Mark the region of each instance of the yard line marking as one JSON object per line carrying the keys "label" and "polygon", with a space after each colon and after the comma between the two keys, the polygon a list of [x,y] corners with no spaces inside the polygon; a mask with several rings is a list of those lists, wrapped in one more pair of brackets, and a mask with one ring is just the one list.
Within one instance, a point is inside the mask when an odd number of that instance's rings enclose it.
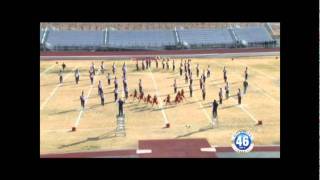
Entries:
{"label": "yard line marking", "polygon": [[200,151],[205,152],[216,152],[216,148],[215,147],[211,147],[209,148],[201,148]]}
{"label": "yard line marking", "polygon": [[150,149],[137,149],[136,152],[136,154],[143,154],[152,153],[152,150]]}
{"label": "yard line marking", "polygon": [[253,82],[252,84],[253,86],[254,87],[259,90],[261,91],[259,92],[263,92],[261,93],[268,97],[275,101],[275,102],[279,103],[281,102],[277,99],[273,97],[267,93],[262,90],[261,88],[256,85],[255,86]]}
{"label": "yard line marking", "polygon": [[[49,101],[54,95],[58,88],[61,87],[62,84],[60,84],[56,85],[56,86],[50,94],[49,97],[47,97],[40,107],[40,110],[42,110],[46,105]],[[63,79],[65,80],[72,74],[74,73],[72,72],[71,72]],[[73,71],[78,67],[76,67],[71,71]]]}
{"label": "yard line marking", "polygon": [[[270,98],[276,102],[276,103],[280,103],[281,102],[277,99],[273,97],[267,93],[262,90],[261,88],[256,85],[255,84],[255,83],[250,84],[253,85],[251,86],[258,90],[264,95]],[[238,77],[241,77],[240,73],[239,75],[238,73],[239,76]],[[219,65],[217,65],[221,67],[223,66]],[[237,74],[232,72],[231,72],[233,74]],[[240,78],[238,79],[242,80]]]}
{"label": "yard line marking", "polygon": [[54,64],[52,65],[42,72],[40,73],[40,77],[54,67],[56,64]]}
{"label": "yard line marking", "polygon": [[[241,105],[235,106],[241,109],[243,111],[248,115],[249,115],[249,116],[253,121],[257,123],[258,122],[254,116],[246,109],[240,104]],[[224,88],[219,86],[219,85],[214,84],[215,86],[219,88]],[[237,100],[233,97],[230,98],[236,101]]]}
{"label": "yard line marking", "polygon": [[241,63],[237,61],[233,61],[243,66],[251,67],[250,68],[251,70],[261,74],[268,78],[272,80],[276,80],[278,79],[261,71],[253,68],[250,66],[244,63]]}
{"label": "yard line marking", "polygon": [[240,104],[240,105],[236,107],[239,107],[250,116],[251,119],[256,123],[258,123],[258,120],[245,108]]}
{"label": "yard line marking", "polygon": [[213,122],[210,117],[206,110],[204,108],[201,102],[200,101],[199,103],[199,99],[195,97],[196,99],[197,102],[198,100],[198,103],[200,106],[205,115],[209,121],[210,124],[213,124]]}
{"label": "yard line marking", "polygon": [[[84,111],[84,109],[81,109],[75,123],[74,127],[78,127],[79,124],[83,113]],[[91,86],[89,91],[86,97],[85,104],[86,105],[87,104],[92,90],[94,85],[94,83],[91,85],[89,86]],[[99,74],[99,72],[97,72],[97,77]],[[94,81],[95,83],[95,78]]]}
{"label": "yard line marking", "polygon": [[160,102],[159,101],[159,105],[158,105],[161,110],[162,114],[164,118],[165,124],[168,124],[169,123],[166,115],[163,109],[162,100],[159,94],[157,85],[154,78],[152,71],[148,68],[149,71],[151,75],[153,82],[154,88],[155,86],[156,93],[159,98]]}

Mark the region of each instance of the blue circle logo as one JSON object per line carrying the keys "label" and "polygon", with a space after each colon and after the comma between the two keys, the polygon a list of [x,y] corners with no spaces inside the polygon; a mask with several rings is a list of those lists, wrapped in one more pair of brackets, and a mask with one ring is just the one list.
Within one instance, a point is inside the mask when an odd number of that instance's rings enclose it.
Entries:
{"label": "blue circle logo", "polygon": [[232,140],[232,148],[237,152],[250,152],[253,148],[254,144],[253,140],[253,136],[247,131],[244,130],[240,130],[233,135]]}

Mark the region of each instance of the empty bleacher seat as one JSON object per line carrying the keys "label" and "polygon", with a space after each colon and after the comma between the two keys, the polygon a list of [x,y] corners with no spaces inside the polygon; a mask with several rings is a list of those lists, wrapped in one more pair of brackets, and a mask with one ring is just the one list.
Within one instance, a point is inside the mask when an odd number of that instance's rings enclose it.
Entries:
{"label": "empty bleacher seat", "polygon": [[141,31],[110,31],[109,36],[109,40],[108,45],[112,47],[116,47],[120,46],[127,47],[160,47],[174,44],[175,43],[174,36],[173,32],[168,30],[143,30]]}
{"label": "empty bleacher seat", "polygon": [[190,45],[196,45],[215,44],[233,44],[234,42],[231,35],[228,31],[227,29],[189,29],[183,30],[179,29],[178,32],[180,36],[180,40],[189,44]]}
{"label": "empty bleacher seat", "polygon": [[273,41],[272,37],[270,35],[267,30],[263,27],[249,27],[247,28],[235,28],[234,31],[236,35],[239,39],[240,40],[244,40],[249,43],[260,43],[269,42]]}
{"label": "empty bleacher seat", "polygon": [[64,46],[66,47],[70,46],[74,47],[89,46],[102,46],[104,43],[104,32],[102,31],[54,31],[50,30],[48,33],[47,43],[54,47],[60,46]]}

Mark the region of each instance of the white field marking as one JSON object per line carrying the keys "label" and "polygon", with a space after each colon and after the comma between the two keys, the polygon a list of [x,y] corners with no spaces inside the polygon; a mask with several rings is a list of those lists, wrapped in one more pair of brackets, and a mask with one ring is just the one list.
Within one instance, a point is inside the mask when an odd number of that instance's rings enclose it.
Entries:
{"label": "white field marking", "polygon": [[[76,120],[74,127],[78,127],[79,124],[84,110],[85,109],[81,109],[79,114]],[[91,86],[89,91],[86,97],[85,104],[86,105],[87,104],[92,90],[94,85],[94,83],[91,85],[89,86]],[[99,74],[99,72],[97,72],[97,77]],[[94,81],[95,83],[95,78]]]}
{"label": "white field marking", "polygon": [[256,85],[252,84],[253,86],[254,87],[260,91],[261,93],[275,101],[275,102],[279,103],[281,102],[277,99],[273,97],[267,93],[262,90],[261,88]]}
{"label": "white field marking", "polygon": [[[59,87],[61,87],[62,84],[60,84],[56,85],[56,86],[50,94],[49,97],[47,97],[40,107],[40,110],[42,110],[53,96]],[[74,73],[72,72],[71,72],[63,79],[65,80],[72,74]],[[71,71],[73,71],[78,67],[76,67]]]}
{"label": "white field marking", "polygon": [[143,154],[152,153],[152,150],[150,149],[137,149],[136,152],[136,154]]}
{"label": "white field marking", "polygon": [[277,78],[267,74],[259,70],[255,69],[248,65],[243,63],[237,62],[239,61],[233,61],[235,62],[242,65],[243,66],[251,67],[250,68],[251,70],[263,75],[264,76],[272,80],[277,80]]}
{"label": "white field marking", "polygon": [[216,148],[215,147],[211,147],[209,148],[201,148],[200,151],[205,152],[216,152]]}
{"label": "white field marking", "polygon": [[[258,122],[254,116],[246,109],[241,105],[239,105],[235,107],[238,107],[242,110],[247,114],[249,115],[249,116],[253,121],[257,123]],[[217,86],[219,85],[213,84],[219,88],[224,88],[219,86]],[[233,97],[231,97],[232,99],[236,101],[237,100]]]}
{"label": "white field marking", "polygon": [[152,71],[151,71],[149,67],[148,69],[151,75],[153,81],[153,85],[154,85],[156,92],[158,98],[159,96],[159,105],[158,105],[161,110],[162,114],[164,118],[165,124],[168,124],[169,123],[166,115],[163,109],[162,99],[161,98],[159,94],[157,85],[154,78]]}
{"label": "white field marking", "polygon": [[202,104],[199,100],[199,99],[195,97],[197,99],[195,100],[199,102],[198,103],[200,106],[205,115],[209,121],[210,124],[213,124],[213,122],[206,110],[204,109]]}
{"label": "white field marking", "polygon": [[[248,114],[252,120],[256,123],[258,123],[258,120],[245,108],[240,104],[241,105],[237,106],[237,107],[241,108],[244,112]],[[232,96],[232,98],[233,98],[233,97]]]}
{"label": "white field marking", "polygon": [[45,72],[47,72],[53,68],[56,64],[54,64],[52,65],[42,72],[40,73],[40,77],[45,74],[47,73]]}

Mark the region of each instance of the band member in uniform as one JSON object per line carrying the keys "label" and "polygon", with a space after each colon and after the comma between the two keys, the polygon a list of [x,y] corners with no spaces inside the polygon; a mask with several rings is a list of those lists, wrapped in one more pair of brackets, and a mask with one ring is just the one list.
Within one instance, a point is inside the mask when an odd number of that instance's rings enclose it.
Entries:
{"label": "band member in uniform", "polygon": [[196,72],[198,78],[199,76],[199,62],[196,67]]}
{"label": "band member in uniform", "polygon": [[66,67],[65,63],[63,61],[62,68],[63,73],[64,71],[64,70]]}
{"label": "band member in uniform", "polygon": [[205,71],[203,69],[203,73],[201,77],[203,78],[203,83],[205,83],[206,79]]}
{"label": "band member in uniform", "polygon": [[157,104],[158,106],[158,102],[157,97],[155,94],[152,101],[152,108],[154,104]]}
{"label": "band member in uniform", "polygon": [[114,95],[115,101],[114,99],[115,103],[118,99],[118,88],[115,88],[114,91]]}
{"label": "band member in uniform", "polygon": [[85,106],[85,99],[84,92],[83,89],[80,97],[81,106],[84,110]]}
{"label": "band member in uniform", "polygon": [[227,82],[227,72],[225,67],[224,65],[223,73],[223,77],[225,82]]}
{"label": "band member in uniform", "polygon": [[118,101],[119,110],[119,114],[117,115],[122,116],[123,116],[124,112],[123,114],[123,104],[126,102],[124,101],[120,98]]}
{"label": "band member in uniform", "polygon": [[180,64],[180,76],[182,76],[183,68]]}
{"label": "band member in uniform", "polygon": [[186,59],[184,62],[184,72],[187,73],[187,68]]}
{"label": "band member in uniform", "polygon": [[227,81],[225,87],[225,91],[226,99],[230,98],[229,97],[229,86]]}
{"label": "band member in uniform", "polygon": [[246,66],[245,73],[245,80],[249,79],[248,78],[248,68]]}
{"label": "band member in uniform", "polygon": [[200,83],[200,89],[202,89],[203,85],[203,78],[201,78],[199,79]]}
{"label": "band member in uniform", "polygon": [[189,60],[187,66],[188,75],[190,76],[191,72],[191,65]]}
{"label": "band member in uniform", "polygon": [[203,100],[205,100],[206,94],[205,85],[203,84],[202,90],[202,94]]}
{"label": "band member in uniform", "polygon": [[115,63],[113,63],[112,68],[113,76],[116,72],[116,67]]}
{"label": "band member in uniform", "polygon": [[173,71],[175,71],[175,60],[173,58],[172,68],[173,66]]}
{"label": "band member in uniform", "polygon": [[162,61],[162,66],[164,70],[165,67],[164,58]]}
{"label": "band member in uniform", "polygon": [[192,73],[189,78],[190,84],[191,86],[193,83]]}
{"label": "band member in uniform", "polygon": [[104,105],[104,95],[103,90],[100,96],[101,101],[101,105],[105,106]]}
{"label": "band member in uniform", "polygon": [[214,99],[213,103],[212,104],[212,108],[213,120],[217,120],[218,114],[217,113],[217,109],[219,105],[218,104],[216,100]]}
{"label": "band member in uniform", "polygon": [[165,103],[166,101],[166,105],[169,104],[171,104],[170,99],[170,95],[169,93],[164,101]]}
{"label": "band member in uniform", "polygon": [[186,71],[185,74],[185,83],[188,83],[188,75]]}
{"label": "band member in uniform", "polygon": [[136,62],[136,68],[138,72],[139,70],[138,59]]}
{"label": "band member in uniform", "polygon": [[93,73],[90,69],[89,73],[90,81],[91,81],[91,85],[93,85],[94,77],[94,70]]}
{"label": "band member in uniform", "polygon": [[169,58],[167,58],[166,65],[166,69],[169,70]]}
{"label": "band member in uniform", "polygon": [[129,94],[128,93],[128,87],[126,86],[124,87],[125,99],[128,99]]}
{"label": "band member in uniform", "polygon": [[147,103],[152,103],[151,98],[152,98],[150,94],[148,94],[145,100],[146,103],[149,104]]}
{"label": "band member in uniform", "polygon": [[189,88],[190,97],[192,97],[193,88],[192,87],[192,83],[191,85],[190,83]]}
{"label": "band member in uniform", "polygon": [[123,77],[123,87],[126,88],[127,86],[127,81],[126,77]]}
{"label": "band member in uniform", "polygon": [[98,87],[98,94],[100,97],[102,93],[103,95],[103,92],[101,80],[99,80]]}
{"label": "band member in uniform", "polygon": [[247,89],[248,85],[248,83],[246,79],[243,83],[244,90],[244,94],[246,94]]}
{"label": "band member in uniform", "polygon": [[140,101],[144,99],[144,93],[145,92],[141,91],[138,99],[139,99],[139,104],[140,102]]}
{"label": "band member in uniform", "polygon": [[185,99],[184,92],[184,90],[182,88],[180,93],[181,99]]}
{"label": "band member in uniform", "polygon": [[156,60],[156,67],[158,70],[158,60]]}
{"label": "band member in uniform", "polygon": [[241,92],[239,87],[237,95],[238,99],[238,104],[241,104],[241,100],[242,96],[241,98]]}
{"label": "band member in uniform", "polygon": [[180,103],[181,99],[180,96],[180,92],[179,90],[176,96],[174,101],[176,104]]}
{"label": "band member in uniform", "polygon": [[80,76],[80,73],[78,67],[75,71],[75,78],[76,84],[78,84]]}
{"label": "band member in uniform", "polygon": [[111,83],[111,77],[109,72],[107,76],[108,85],[112,84]]}
{"label": "band member in uniform", "polygon": [[138,98],[138,94],[136,89],[134,89],[134,91],[133,95],[129,95],[132,96],[133,96],[133,100],[134,102],[135,98]]}
{"label": "band member in uniform", "polygon": [[59,81],[61,85],[63,82],[63,74],[62,70],[60,70],[58,75],[59,77]]}
{"label": "band member in uniform", "polygon": [[92,75],[95,75],[95,66],[93,62],[92,63],[90,67],[90,71],[94,74]]}
{"label": "band member in uniform", "polygon": [[101,68],[100,72],[101,70],[101,74],[104,74],[105,69],[104,66],[104,61],[102,61],[101,63],[100,70]]}
{"label": "band member in uniform", "polygon": [[142,82],[140,78],[139,80],[139,85],[138,83],[139,89],[139,93],[142,93],[143,88],[142,87]]}
{"label": "band member in uniform", "polygon": [[177,87],[176,80],[175,78],[173,86],[174,88],[174,93],[177,93]]}
{"label": "band member in uniform", "polygon": [[207,77],[209,78],[211,73],[210,66],[211,65],[208,65],[207,72]]}
{"label": "band member in uniform", "polygon": [[142,67],[143,72],[145,69],[145,65],[144,60],[141,61]]}
{"label": "band member in uniform", "polygon": [[220,88],[219,95],[219,104],[222,104],[223,97],[222,94],[222,88]]}
{"label": "band member in uniform", "polygon": [[123,74],[123,76],[125,76],[127,71],[127,67],[125,63],[125,61],[122,68]]}
{"label": "band member in uniform", "polygon": [[115,75],[114,81],[114,85],[117,90],[118,87],[118,81],[116,76]]}

